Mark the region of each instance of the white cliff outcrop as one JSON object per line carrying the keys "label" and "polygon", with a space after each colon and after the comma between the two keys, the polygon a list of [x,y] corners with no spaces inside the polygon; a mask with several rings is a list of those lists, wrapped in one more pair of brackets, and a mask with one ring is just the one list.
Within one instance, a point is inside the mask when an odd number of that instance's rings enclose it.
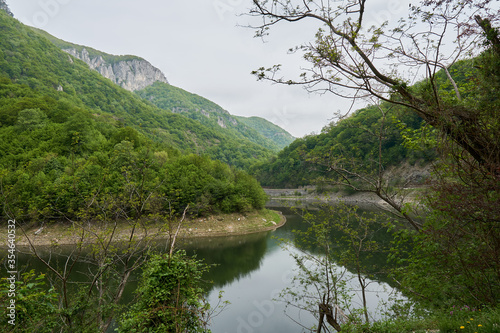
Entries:
{"label": "white cliff outcrop", "polygon": [[88,64],[90,68],[95,70],[105,77],[129,91],[134,91],[143,89],[158,81],[163,82],[168,84],[168,81],[164,74],[158,69],[145,60],[140,58],[136,58],[108,63],[101,55],[95,56],[91,56],[85,47],[81,52],[74,48],[69,49],[64,49],[64,51]]}

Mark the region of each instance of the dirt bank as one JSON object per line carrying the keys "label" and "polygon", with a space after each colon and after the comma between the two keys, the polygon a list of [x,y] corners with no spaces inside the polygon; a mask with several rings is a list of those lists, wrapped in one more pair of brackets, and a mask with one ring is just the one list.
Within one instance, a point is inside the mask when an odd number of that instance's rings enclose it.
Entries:
{"label": "dirt bank", "polygon": [[[286,219],[280,212],[268,210],[261,211],[244,214],[223,214],[202,218],[195,218],[187,219],[182,223],[179,233],[179,238],[215,237],[247,234],[275,230],[286,223]],[[41,228],[37,226],[23,231],[21,227],[16,228],[16,245],[20,247],[28,247],[30,240],[33,245],[68,245],[75,244],[81,240],[83,235],[86,243],[97,242],[98,236],[109,238],[113,231],[113,241],[129,240],[133,226],[126,222],[120,222],[115,225],[111,223],[104,227],[97,227],[93,225],[71,225],[67,223],[55,223]],[[134,239],[137,240],[147,235],[156,239],[169,238],[169,228],[165,224],[149,223],[145,222],[134,229]],[[175,233],[177,229],[177,223],[173,223],[170,232]]]}

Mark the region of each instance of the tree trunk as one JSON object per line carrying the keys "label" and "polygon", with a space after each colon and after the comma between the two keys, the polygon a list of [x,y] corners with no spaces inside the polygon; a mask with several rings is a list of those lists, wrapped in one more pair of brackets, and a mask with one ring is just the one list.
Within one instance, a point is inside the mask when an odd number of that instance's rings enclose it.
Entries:
{"label": "tree trunk", "polygon": [[326,316],[327,321],[333,328],[339,332],[341,332],[341,327],[339,323],[336,320],[333,315],[333,307],[328,304],[321,303],[320,305],[319,303],[320,317],[321,322],[324,315],[325,316]]}

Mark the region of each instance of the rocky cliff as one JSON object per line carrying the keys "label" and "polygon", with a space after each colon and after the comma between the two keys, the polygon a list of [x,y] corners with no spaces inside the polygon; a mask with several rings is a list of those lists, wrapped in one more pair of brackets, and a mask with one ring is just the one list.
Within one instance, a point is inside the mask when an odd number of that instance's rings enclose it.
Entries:
{"label": "rocky cliff", "polygon": [[13,17],[14,16],[10,10],[8,6],[5,2],[4,0],[0,0],[0,10],[3,10],[8,14]]}
{"label": "rocky cliff", "polygon": [[85,47],[80,52],[76,48],[62,49],[75,57],[87,63],[89,67],[97,71],[102,75],[127,90],[134,91],[143,89],[158,81],[163,82],[168,84],[168,81],[164,74],[157,68],[153,66],[147,61],[138,57],[133,57],[122,60],[117,55],[116,60],[110,60],[106,59],[101,55],[91,55]]}

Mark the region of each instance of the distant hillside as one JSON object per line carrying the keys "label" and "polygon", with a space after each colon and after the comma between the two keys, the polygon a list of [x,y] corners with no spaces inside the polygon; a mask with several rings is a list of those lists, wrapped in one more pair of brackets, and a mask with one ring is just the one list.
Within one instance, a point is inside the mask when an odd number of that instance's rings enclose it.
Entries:
{"label": "distant hillside", "polygon": [[248,140],[273,151],[277,152],[285,146],[284,142],[292,142],[283,139],[278,135],[273,135],[270,133],[286,133],[282,137],[292,137],[290,135],[280,128],[262,119],[260,129],[253,125],[258,122],[248,122],[243,118],[234,116],[215,103],[207,99],[179,88],[159,82],[156,83],[142,90],[135,92],[141,97],[149,101],[160,108],[184,115],[218,131]]}
{"label": "distant hillside", "polygon": [[[337,123],[332,123],[324,128],[320,134],[307,136],[296,140],[280,152],[277,157],[271,157],[268,161],[255,165],[252,172],[263,186],[278,188],[296,188],[301,186],[314,184],[318,178],[334,178],[338,176],[330,169],[329,165],[342,164],[350,166],[352,172],[357,172],[368,174],[378,171],[379,155],[379,137],[372,135],[379,131],[383,121],[385,130],[382,139],[382,164],[384,168],[395,167],[402,164],[428,163],[436,158],[436,151],[432,148],[423,147],[418,150],[409,149],[403,145],[404,138],[401,134],[403,129],[411,133],[420,129],[424,123],[421,118],[412,113],[394,109],[388,104],[381,105],[390,117],[383,120],[382,115],[378,108],[373,106],[364,108],[357,111],[351,116]],[[397,114],[398,123],[393,119]]]}
{"label": "distant hillside", "polygon": [[[217,131],[187,117],[161,109],[120,87],[89,68],[87,64],[62,51],[37,31],[25,26],[8,16],[4,12],[0,12],[0,23],[2,27],[0,31],[0,75],[8,78],[16,84],[26,86],[52,101],[63,101],[70,106],[88,109],[96,117],[115,126],[131,126],[154,141],[190,153],[203,154],[238,167],[246,167],[257,160],[270,156],[272,151],[247,140]],[[20,97],[15,96],[3,105],[4,113],[0,121],[4,124],[14,124],[18,112],[27,107],[22,104]],[[16,100],[19,100],[19,105],[13,106]]]}
{"label": "distant hillside", "polygon": [[271,155],[270,151],[254,143],[213,130],[192,119],[159,108],[115,84],[90,68],[86,63],[62,51],[40,33],[22,24],[0,10],[0,174],[2,214],[26,222],[42,223],[54,220],[79,219],[102,220],[103,216],[126,220],[155,214],[161,218],[180,213],[189,205],[189,214],[201,215],[223,212],[243,212],[263,208],[266,197],[256,180],[240,169]]}
{"label": "distant hillside", "polygon": [[[134,91],[142,98],[165,110],[181,114],[201,123],[210,129],[231,137],[247,140],[272,151],[277,152],[293,140],[282,139],[291,136],[286,132],[283,136],[275,135],[268,136],[251,126],[240,121],[218,105],[200,96],[170,85],[162,72],[140,57],[129,55],[116,56],[89,47],[75,44],[61,40],[41,30],[35,29],[36,32],[52,41],[58,48],[85,62],[88,66],[113,82],[130,91]],[[284,131],[278,127],[269,123],[273,128],[264,132],[268,133]]]}
{"label": "distant hillside", "polygon": [[273,141],[282,149],[284,148],[294,141],[295,139],[292,135],[280,127],[274,124],[263,118],[257,117],[247,117],[235,116],[239,121],[254,129],[262,135],[267,138]]}
{"label": "distant hillside", "polygon": [[144,59],[131,55],[116,56],[99,51],[92,48],[67,42],[59,39],[42,30],[34,29],[39,34],[53,42],[60,49],[85,62],[90,68],[95,70],[105,77],[109,79],[114,83],[129,91],[134,91],[142,89],[156,82],[161,82],[168,83],[167,79],[163,73]]}

